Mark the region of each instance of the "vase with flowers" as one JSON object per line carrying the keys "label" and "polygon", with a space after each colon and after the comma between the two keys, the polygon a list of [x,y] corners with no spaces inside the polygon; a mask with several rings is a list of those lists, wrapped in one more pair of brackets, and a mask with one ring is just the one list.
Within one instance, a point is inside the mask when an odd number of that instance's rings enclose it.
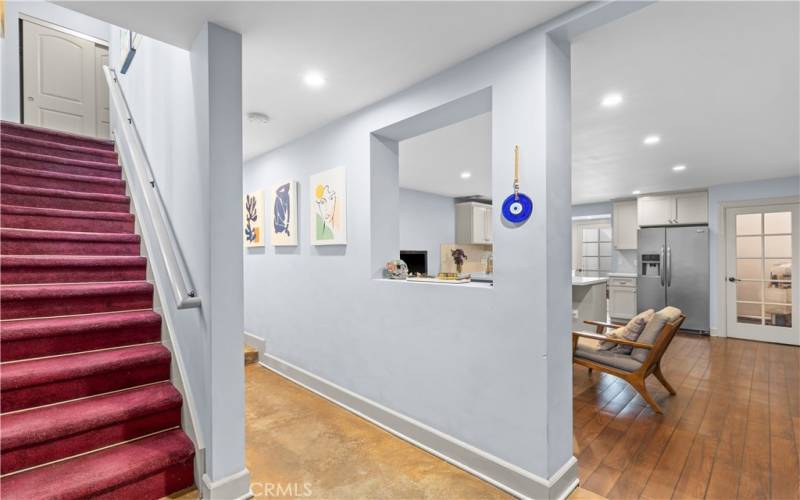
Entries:
{"label": "vase with flowers", "polygon": [[468,258],[464,251],[460,247],[455,249],[451,250],[451,256],[456,266],[457,273],[461,274],[463,265],[466,259]]}

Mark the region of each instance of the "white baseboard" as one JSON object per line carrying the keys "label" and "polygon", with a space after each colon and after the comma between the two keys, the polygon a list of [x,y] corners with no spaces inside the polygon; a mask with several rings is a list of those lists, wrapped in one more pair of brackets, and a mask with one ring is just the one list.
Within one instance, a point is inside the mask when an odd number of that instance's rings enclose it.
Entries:
{"label": "white baseboard", "polygon": [[261,352],[261,365],[373,423],[404,440],[423,449],[519,498],[528,499],[564,499],[578,486],[578,473],[577,460],[572,456],[550,479],[545,479],[417,421],[394,411],[267,353]]}
{"label": "white baseboard", "polygon": [[266,348],[265,339],[254,334],[246,331],[243,332],[244,338],[244,342],[245,344],[258,350],[259,354],[264,353]]}
{"label": "white baseboard", "polygon": [[715,337],[726,337],[726,335],[724,329],[718,328],[711,328],[710,331],[710,336]]}
{"label": "white baseboard", "polygon": [[253,497],[250,485],[251,480],[249,471],[245,468],[237,473],[228,476],[217,481],[212,481],[207,474],[203,474],[202,481],[202,499],[207,500],[245,500]]}

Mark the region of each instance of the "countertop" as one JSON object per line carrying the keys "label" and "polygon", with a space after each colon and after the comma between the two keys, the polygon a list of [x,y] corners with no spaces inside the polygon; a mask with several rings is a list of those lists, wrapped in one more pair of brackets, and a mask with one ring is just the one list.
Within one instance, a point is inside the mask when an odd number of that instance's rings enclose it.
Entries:
{"label": "countertop", "polygon": [[413,281],[397,279],[377,278],[372,281],[381,283],[388,282],[413,286],[441,286],[461,288],[482,289],[493,289],[493,284],[489,282],[475,281],[464,283],[449,283],[445,281]]}
{"label": "countertop", "polygon": [[609,274],[608,272],[608,277],[617,277],[632,278],[636,278],[639,276],[635,273],[615,272],[610,272]]}
{"label": "countertop", "polygon": [[572,276],[572,286],[589,286],[593,285],[607,282],[607,277],[578,277]]}

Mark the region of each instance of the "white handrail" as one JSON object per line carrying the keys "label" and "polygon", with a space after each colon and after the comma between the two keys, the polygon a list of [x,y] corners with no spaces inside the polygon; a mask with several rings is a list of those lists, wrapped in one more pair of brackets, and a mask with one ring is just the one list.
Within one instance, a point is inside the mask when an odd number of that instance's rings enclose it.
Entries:
{"label": "white handrail", "polygon": [[123,164],[128,182],[133,181],[130,189],[136,189],[143,194],[144,206],[136,209],[145,208],[147,214],[142,214],[152,222],[155,232],[155,243],[160,250],[178,309],[196,308],[201,306],[201,300],[194,286],[182,252],[175,236],[174,230],[162,199],[148,158],[115,71],[104,65],[103,69],[109,88],[110,101],[117,115],[124,121],[116,132],[124,136],[124,141],[130,150],[131,161]]}

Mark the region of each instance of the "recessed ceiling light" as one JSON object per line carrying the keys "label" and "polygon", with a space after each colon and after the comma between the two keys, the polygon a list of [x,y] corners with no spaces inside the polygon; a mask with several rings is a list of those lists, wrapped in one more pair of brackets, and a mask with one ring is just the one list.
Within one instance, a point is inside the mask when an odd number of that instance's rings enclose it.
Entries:
{"label": "recessed ceiling light", "polygon": [[646,145],[652,145],[657,144],[661,141],[660,136],[656,135],[649,135],[644,138],[643,143]]}
{"label": "recessed ceiling light", "polygon": [[264,124],[270,121],[270,117],[263,113],[255,112],[251,112],[247,114],[248,120],[253,123]]}
{"label": "recessed ceiling light", "polygon": [[471,173],[469,172],[462,172],[460,175],[461,178],[463,179],[467,179],[471,177]]}
{"label": "recessed ceiling light", "polygon": [[673,168],[672,166],[672,170],[678,172],[686,170],[687,166],[682,164],[680,165],[675,165]]}
{"label": "recessed ceiling light", "polygon": [[634,195],[638,195],[641,194],[641,191],[639,190],[636,190],[632,191],[633,196]]}
{"label": "recessed ceiling light", "polygon": [[326,80],[323,74],[317,71],[309,71],[304,75],[303,80],[306,85],[312,88],[320,88],[324,86],[326,82]]}
{"label": "recessed ceiling light", "polygon": [[614,107],[620,104],[623,99],[621,94],[617,93],[612,93],[604,96],[601,102],[603,107]]}

